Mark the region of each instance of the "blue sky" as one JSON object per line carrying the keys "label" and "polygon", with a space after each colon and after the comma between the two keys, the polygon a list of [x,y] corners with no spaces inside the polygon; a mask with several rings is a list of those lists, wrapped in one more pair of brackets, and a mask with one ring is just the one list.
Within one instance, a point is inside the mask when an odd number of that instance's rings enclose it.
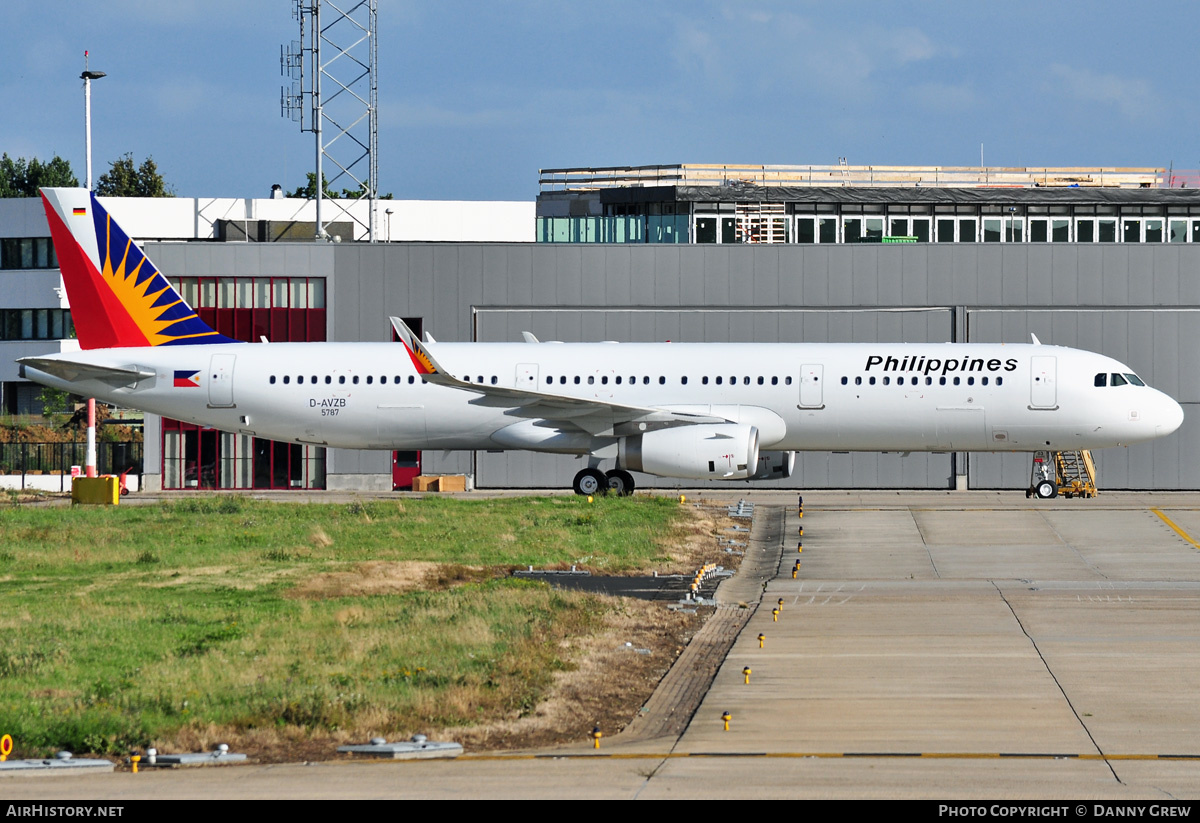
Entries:
{"label": "blue sky", "polygon": [[[727,2],[414,2],[379,0],[379,187],[401,198],[533,200],[539,167],[664,163],[833,164],[843,155],[851,164],[978,165],[982,143],[988,165],[1129,165],[1200,169],[1197,34],[1200,30],[1200,3]],[[33,2],[6,0],[0,36],[0,150],[14,156],[67,157],[83,178],[83,50],[107,76],[93,86],[93,155],[98,174],[123,153],[153,157],[170,184],[183,196],[266,196],[273,182],[293,189],[313,167],[313,137],[279,115],[279,45],[299,37],[289,0],[133,0]]]}

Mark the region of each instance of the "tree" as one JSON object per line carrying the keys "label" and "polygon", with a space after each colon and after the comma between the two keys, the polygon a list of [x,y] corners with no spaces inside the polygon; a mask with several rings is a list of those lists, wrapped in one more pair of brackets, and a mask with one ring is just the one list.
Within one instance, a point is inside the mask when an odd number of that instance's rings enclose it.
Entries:
{"label": "tree", "polygon": [[24,158],[12,159],[5,152],[0,158],[0,196],[5,198],[38,196],[40,187],[77,187],[79,183],[71,168],[70,163],[57,155],[47,163],[40,162],[36,157],[28,160]]}
{"label": "tree", "polygon": [[[317,175],[313,172],[308,172],[306,176],[306,181],[305,185],[285,194],[289,198],[295,198],[314,199],[316,194],[315,180]],[[356,199],[363,195],[360,189],[343,189],[339,195],[330,188],[328,180],[322,172],[323,192],[323,197],[330,199]],[[383,195],[378,195],[377,199],[389,200],[393,197],[391,193]]]}
{"label": "tree", "polygon": [[94,192],[99,196],[142,197],[175,197],[174,191],[166,183],[152,158],[148,157],[136,169],[131,153],[126,153],[124,156],[112,162],[109,170],[99,178]]}

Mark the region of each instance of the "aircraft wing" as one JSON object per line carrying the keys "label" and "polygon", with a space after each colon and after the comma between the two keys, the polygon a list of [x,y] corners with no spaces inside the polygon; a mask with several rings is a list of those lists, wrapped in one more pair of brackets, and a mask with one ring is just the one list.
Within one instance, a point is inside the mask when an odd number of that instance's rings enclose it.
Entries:
{"label": "aircraft wing", "polygon": [[728,423],[724,417],[615,403],[596,398],[586,398],[469,382],[455,377],[444,369],[401,319],[392,316],[391,321],[419,374],[429,383],[476,393],[479,397],[469,402],[476,405],[507,408],[511,416],[569,423],[593,435],[613,434],[614,429],[625,424],[647,424],[645,429],[705,423]]}
{"label": "aircraft wing", "polygon": [[155,377],[155,371],[131,366],[123,368],[104,366],[78,362],[63,358],[28,357],[17,360],[22,367],[35,369],[67,381],[88,380],[98,380],[116,386],[124,386],[133,384],[141,380]]}

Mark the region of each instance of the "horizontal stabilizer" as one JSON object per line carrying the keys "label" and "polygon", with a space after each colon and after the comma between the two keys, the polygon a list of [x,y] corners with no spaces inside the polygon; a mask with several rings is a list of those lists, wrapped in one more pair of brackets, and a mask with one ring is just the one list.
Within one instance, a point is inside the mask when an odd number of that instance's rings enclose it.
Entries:
{"label": "horizontal stabilizer", "polygon": [[133,366],[122,368],[83,363],[61,358],[30,357],[17,360],[23,369],[34,369],[69,382],[85,380],[96,380],[116,386],[130,385],[142,380],[155,377],[155,371]]}

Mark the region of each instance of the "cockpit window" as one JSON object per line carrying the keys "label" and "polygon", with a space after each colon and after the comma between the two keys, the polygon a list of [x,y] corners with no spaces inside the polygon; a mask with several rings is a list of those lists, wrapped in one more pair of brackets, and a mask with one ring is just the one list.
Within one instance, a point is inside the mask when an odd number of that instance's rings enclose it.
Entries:
{"label": "cockpit window", "polygon": [[1128,379],[1128,381],[1134,385],[1139,386],[1145,386],[1145,383],[1139,377],[1134,374],[1127,373],[1123,376]]}
{"label": "cockpit window", "polygon": [[1121,374],[1115,373],[1111,373],[1111,385],[1115,387],[1125,385],[1129,382]]}
{"label": "cockpit window", "polygon": [[1095,387],[1107,387],[1107,373],[1099,373],[1095,376],[1094,383]]}

